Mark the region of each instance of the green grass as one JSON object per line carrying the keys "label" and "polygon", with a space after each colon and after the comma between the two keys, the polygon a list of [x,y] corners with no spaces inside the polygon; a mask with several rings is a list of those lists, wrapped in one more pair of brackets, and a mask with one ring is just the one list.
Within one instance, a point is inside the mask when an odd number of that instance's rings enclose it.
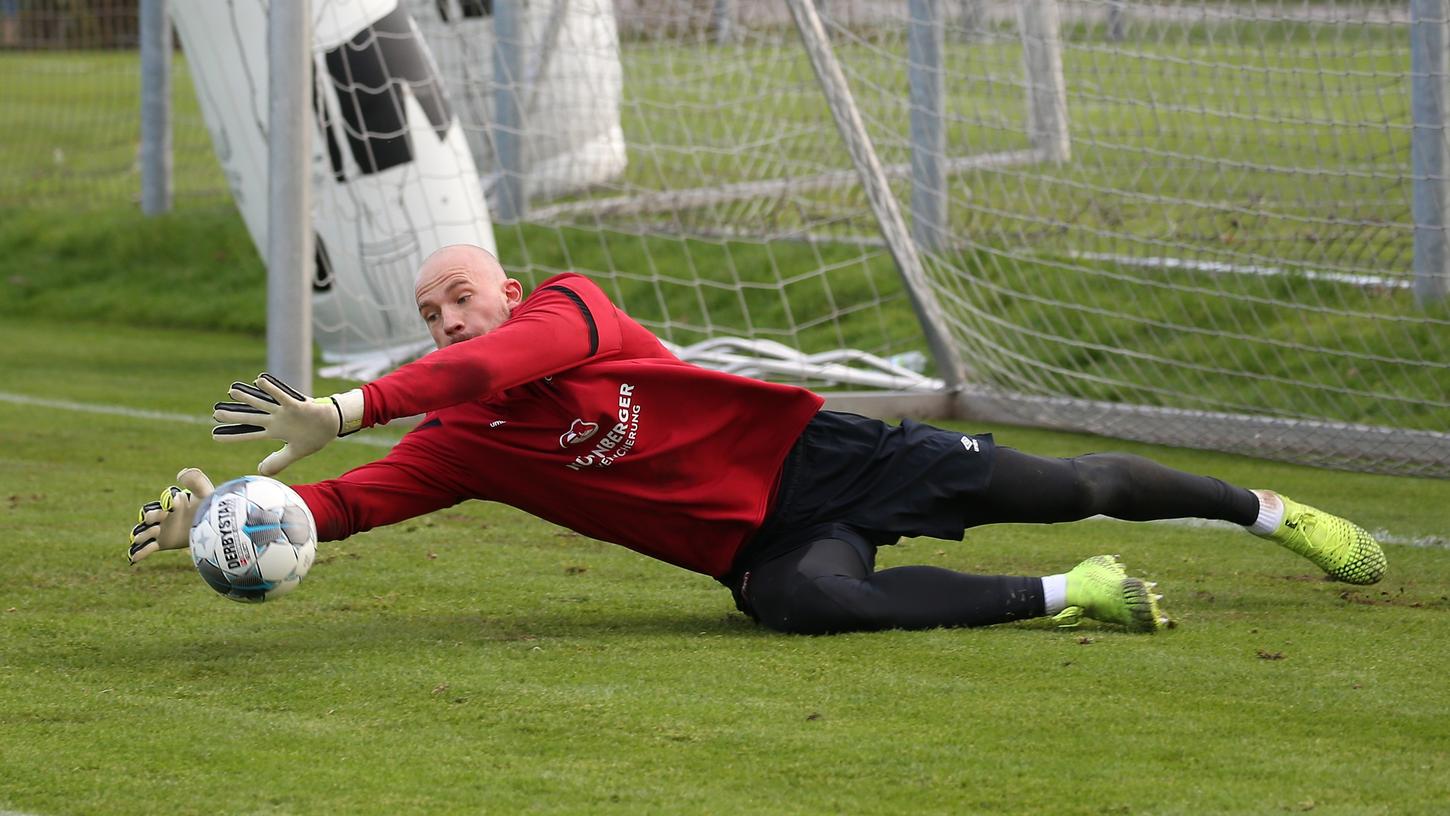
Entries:
{"label": "green grass", "polygon": [[[1015,389],[1060,371],[1053,386],[1072,396],[1181,407],[1324,418],[1427,430],[1450,428],[1450,384],[1442,372],[1450,362],[1450,302],[1428,310],[1417,309],[1407,293],[1277,277],[1233,281],[1205,273],[1120,268],[1047,259],[1028,265],[988,252],[960,253],[938,275],[963,328],[957,337],[981,381]],[[683,345],[722,335],[772,339],[812,352],[855,347],[886,356],[924,347],[918,324],[887,253],[842,243],[768,242],[686,239],[612,231],[519,226],[496,228],[500,255],[529,288],[555,272],[574,269],[592,275],[629,313],[667,339]],[[227,208],[200,206],[151,220],[126,207],[107,208],[73,219],[52,209],[0,210],[0,254],[10,272],[0,279],[0,315],[48,314],[69,320],[176,328],[223,329],[265,334],[265,272],[239,217]]]}
{"label": "green grass", "polygon": [[[177,73],[179,211],[153,220],[134,212],[134,54],[1,54],[0,116],[0,563],[0,809],[39,813],[1197,813],[1435,814],[1450,797],[1450,735],[1442,709],[1450,587],[1450,482],[1309,470],[1236,457],[995,426],[999,442],[1048,455],[1123,449],[1242,485],[1274,487],[1388,533],[1389,578],[1373,589],[1324,583],[1306,563],[1235,530],[1103,522],[977,529],[963,543],[914,540],[882,552],[882,562],[1031,575],[1065,570],[1088,554],[1119,552],[1134,570],[1160,582],[1180,628],[1151,638],[1091,626],[1069,633],[1029,624],[971,630],[803,638],[774,635],[746,622],[717,584],[493,505],[471,504],[320,548],[320,561],[299,591],[275,604],[247,608],[216,598],[177,552],[128,569],[121,551],[136,509],[189,464],[220,479],[251,471],[267,448],[211,444],[202,420],[227,383],[263,367],[264,272],[211,156],[183,70]],[[1239,28],[1244,51],[1196,69],[1159,59],[1225,53],[1206,28],[1150,39],[1142,53],[1105,53],[1094,34],[1069,33],[1069,76],[1099,78],[1072,86],[1078,162],[1014,177],[986,171],[957,178],[954,228],[972,245],[945,259],[961,325],[986,332],[968,349],[1004,383],[1054,370],[1063,393],[1154,402],[1175,388],[1210,406],[1300,411],[1308,392],[1273,385],[1286,374],[1329,387],[1312,395],[1321,416],[1445,429],[1446,313],[1417,311],[1406,294],[1295,280],[1162,273],[1068,260],[1069,250],[1116,251],[1114,235],[1307,264],[1404,270],[1404,191],[1330,175],[1306,191],[1276,168],[1406,163],[1401,61],[1383,26],[1367,41],[1313,41],[1321,61],[1271,55],[1312,38],[1306,27]],[[888,354],[921,347],[913,316],[883,251],[849,244],[661,238],[648,223],[607,229],[499,228],[500,255],[530,285],[564,268],[590,272],[633,315],[680,344],[727,333],[787,340],[811,351],[848,345]],[[630,181],[645,186],[727,182],[777,170],[669,145],[762,141],[798,167],[845,166],[837,143],[803,131],[824,119],[804,62],[757,52],[737,62],[650,44],[631,51],[630,75],[677,81],[634,84],[624,126],[664,147],[632,159]],[[972,80],[954,91],[953,140],[996,151],[1022,147],[1014,47],[973,45],[948,56]],[[903,76],[868,42],[842,48],[888,162],[901,160]],[[822,222],[849,232],[850,196],[821,194],[731,213],[782,229]],[[380,453],[352,439],[294,466],[289,480],[323,479]],[[1181,158],[1222,148],[1253,159],[1203,174]],[[187,414],[196,424],[77,410],[87,405]],[[1167,102],[1219,88],[1218,116]],[[1334,131],[1357,107],[1382,111],[1381,126]],[[678,78],[723,76],[724,93],[705,93]],[[1294,84],[1321,74],[1339,82],[1329,93]],[[1132,149],[1147,133],[1162,152],[1150,162]],[[1193,211],[1166,206],[1179,194],[1212,203]],[[1172,357],[1177,367],[1151,366],[1132,354]],[[683,120],[662,104],[690,104]]]}
{"label": "green grass", "polygon": [[[137,52],[5,52],[0,52],[0,74],[10,78],[0,92],[0,207],[40,203],[80,209],[123,201],[139,201],[140,63]],[[216,160],[183,59],[178,58],[173,72],[174,192],[180,202],[228,196],[225,180]]]}
{"label": "green grass", "polygon": [[[1191,28],[1170,25],[1115,44],[1093,36],[1066,38],[1062,56],[1074,160],[1060,164],[965,171],[950,178],[951,233],[982,243],[1058,250],[1145,243],[1188,256],[1258,258],[1404,274],[1409,268],[1409,97],[1405,91],[1407,47],[1390,27],[1360,26],[1317,27],[1220,28],[1209,45]],[[630,46],[625,52],[624,131],[638,152],[632,156],[628,179],[652,190],[774,177],[786,166],[800,174],[851,167],[803,51],[787,33],[782,42],[728,51],[663,43]],[[1027,110],[1021,75],[1022,48],[1014,35],[983,42],[947,42],[944,54],[948,156],[1028,149]],[[856,41],[842,37],[833,45],[883,164],[910,163],[908,76],[902,40]],[[806,196],[767,215],[776,226],[808,225],[865,207],[853,190]],[[737,145],[756,145],[755,152],[742,156]]]}
{"label": "green grass", "polygon": [[[40,814],[408,812],[687,813],[1437,813],[1450,795],[1450,746],[1442,700],[1450,578],[1450,486],[1447,482],[1326,472],[1232,457],[997,427],[998,441],[1049,455],[1122,448],[1241,484],[1273,486],[1424,546],[1387,545],[1392,570],[1382,586],[1356,589],[1321,581],[1307,563],[1235,530],[1109,523],[981,528],[960,543],[916,539],[882,552],[884,565],[923,563],[982,572],[1038,574],[1063,570],[1090,553],[1114,552],[1161,585],[1181,626],[1158,637],[1130,636],[1095,626],[1064,633],[1038,625],[812,638],[775,635],[749,624],[715,583],[492,505],[471,504],[320,548],[320,561],[298,592],[276,603],[251,608],[216,598],[177,552],[128,569],[121,549],[136,509],[185,465],[202,466],[218,479],[250,471],[266,446],[215,446],[203,426],[3,401],[0,414],[0,808]],[[248,334],[105,324],[33,314],[0,322],[1,392],[44,399],[203,415],[226,383],[263,365],[262,344]],[[339,442],[288,471],[292,480],[319,479],[377,456],[377,447]]]}
{"label": "green grass", "polygon": [[[1372,275],[1402,284],[1410,274],[1409,116],[1402,31],[1390,26],[1285,25],[1157,27],[1116,45],[1089,29],[1067,31],[1063,54],[1072,122],[1073,160],[1059,165],[974,170],[951,177],[952,246],[934,260],[958,344],[981,384],[1082,398],[1435,430],[1450,426],[1450,305],[1419,306],[1408,289],[1348,285],[1300,277],[1298,270]],[[147,222],[134,215],[136,57],[130,53],[0,53],[0,70],[24,79],[0,87],[0,244],[8,273],[0,281],[0,314],[40,311],[81,319],[261,331],[261,271],[217,169],[182,62],[176,71],[178,215]],[[779,341],[812,352],[848,346],[887,356],[926,346],[886,251],[828,237],[876,233],[859,189],[840,189],[677,212],[665,225],[650,219],[496,228],[501,256],[528,285],[565,268],[595,276],[629,312],[667,339],[683,345],[726,334]],[[632,41],[623,52],[626,85],[621,121],[633,150],[623,183],[631,190],[675,189],[844,169],[850,165],[803,54],[787,39],[727,49]],[[949,143],[974,153],[1025,149],[1019,44],[1009,37],[947,44]],[[835,43],[884,163],[908,161],[906,78],[897,41],[868,38]],[[1288,274],[1269,276],[1154,269],[1074,257],[1078,251],[1276,267]],[[678,236],[724,224],[753,235],[809,230],[829,238],[815,243]]]}
{"label": "green grass", "polygon": [[[1177,25],[1143,30],[1122,44],[1083,31],[1065,38],[1063,55],[1075,159],[1062,165],[973,170],[950,179],[952,232],[980,243],[1064,250],[1147,242],[1182,255],[1284,261],[1407,275],[1410,255],[1408,55],[1400,30],[1386,25],[1199,27]],[[622,54],[625,83],[620,121],[632,151],[624,182],[633,189],[676,189],[845,169],[851,166],[803,51],[790,33],[730,50],[667,42],[628,43]],[[0,72],[20,78],[0,89],[0,206],[39,201],[78,207],[136,197],[139,72],[134,52],[0,53]],[[986,42],[949,42],[945,50],[950,155],[1027,149],[1020,44],[1007,35]],[[910,162],[908,83],[902,42],[841,39],[834,45],[883,162]],[[779,231],[799,228],[871,231],[859,191],[839,189],[732,211],[732,223]],[[183,59],[173,72],[178,196],[225,196],[225,181],[216,166]],[[674,215],[683,226],[716,226],[719,212],[708,209]]]}

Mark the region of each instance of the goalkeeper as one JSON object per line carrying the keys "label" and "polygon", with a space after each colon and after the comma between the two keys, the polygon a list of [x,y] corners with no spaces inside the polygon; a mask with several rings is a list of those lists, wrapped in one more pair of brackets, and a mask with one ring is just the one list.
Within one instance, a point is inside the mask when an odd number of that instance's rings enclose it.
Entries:
{"label": "goalkeeper", "polygon": [[[1086,617],[1149,633],[1169,624],[1151,584],[1131,576],[1112,556],[1091,557],[1065,573],[1042,577],[976,575],[921,565],[875,570],[876,550],[908,535],[960,540],[968,528],[991,523],[1056,523],[1103,515],[1128,521],[1192,517],[1230,521],[1306,557],[1337,580],[1368,585],[1384,575],[1385,556],[1369,533],[1344,520],[1267,491],[1252,491],[1125,454],[1092,454],[1066,459],[1040,457],[996,445],[990,434],[964,435],[905,420],[900,426],[822,409],[823,398],[805,389],[735,376],[682,362],[583,275],[565,273],[546,280],[528,298],[492,255],[475,246],[441,248],[425,261],[416,280],[416,305],[439,350],[359,388],[314,401],[265,373],[252,384],[236,383],[215,412],[217,441],[264,439],[284,444],[260,463],[259,473],[273,475],[339,436],[402,417],[426,415],[385,457],[330,480],[293,486],[314,513],[320,540],[336,540],[476,498],[505,503],[567,528],[715,578],[731,590],[739,609],[772,630],[816,634],[880,629],[978,626],[1051,615],[1068,625]],[[132,563],[159,549],[183,548],[197,498],[211,486],[194,468],[182,473],[193,494],[173,488],[147,507],[131,536]]]}

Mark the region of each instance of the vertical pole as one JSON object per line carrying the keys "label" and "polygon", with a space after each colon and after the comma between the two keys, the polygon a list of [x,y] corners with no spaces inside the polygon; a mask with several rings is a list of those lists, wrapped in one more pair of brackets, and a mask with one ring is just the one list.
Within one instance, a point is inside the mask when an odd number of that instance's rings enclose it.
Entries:
{"label": "vertical pole", "polygon": [[[541,88],[545,83],[569,9],[570,0],[554,0],[537,50],[538,56],[536,62],[521,69],[521,86],[515,94],[524,98],[522,121],[527,121],[536,113]],[[596,6],[594,11],[600,14],[605,6]]]}
{"label": "vertical pole", "polygon": [[945,162],[946,141],[944,117],[944,73],[943,68],[944,30],[941,0],[909,0],[910,25],[908,43],[911,157],[912,179],[912,234],[919,248],[933,251],[944,244],[947,233],[947,206]]}
{"label": "vertical pole", "polygon": [[522,219],[526,213],[523,125],[523,109],[520,94],[524,65],[522,35],[524,28],[522,0],[496,0],[493,5],[495,41],[493,50],[494,100],[493,144],[498,177],[494,188],[495,196],[490,209],[496,222],[513,223]]}
{"label": "vertical pole", "polygon": [[1062,163],[1070,157],[1065,85],[1061,59],[1061,45],[1059,29],[1059,10],[1056,0],[1023,0],[1018,5],[1028,97],[1028,128],[1031,145],[1045,161]]}
{"label": "vertical pole", "polygon": [[143,215],[152,216],[169,212],[172,206],[173,183],[172,178],[173,160],[171,94],[171,31],[167,0],[142,0],[139,11],[141,66],[141,203]]}
{"label": "vertical pole", "polygon": [[794,20],[838,129],[850,154],[886,243],[899,271],[942,380],[949,390],[960,390],[965,367],[948,333],[946,316],[932,289],[920,256],[907,230],[900,210],[840,66],[812,0],[787,0]]}
{"label": "vertical pole", "polygon": [[1414,237],[1413,242],[1414,291],[1416,302],[1422,307],[1444,300],[1450,290],[1450,254],[1447,250],[1447,213],[1446,70],[1447,24],[1444,0],[1411,0],[1412,156]]}
{"label": "vertical pole", "polygon": [[984,0],[959,0],[960,4],[962,38],[969,41],[977,39],[980,35],[984,34],[988,23],[983,6]]}
{"label": "vertical pole", "polygon": [[313,77],[311,49],[312,19],[308,0],[274,1],[269,4],[268,33],[268,143],[267,354],[268,371],[306,394],[312,391],[312,352],[311,285],[314,249],[311,210],[311,167],[310,134],[315,120],[310,104]]}
{"label": "vertical pole", "polygon": [[732,44],[735,40],[736,35],[735,28],[736,0],[713,0],[710,25],[714,44],[721,46]]}
{"label": "vertical pole", "polygon": [[1106,30],[1107,38],[1112,42],[1121,42],[1125,36],[1125,0],[1109,0],[1107,7]]}

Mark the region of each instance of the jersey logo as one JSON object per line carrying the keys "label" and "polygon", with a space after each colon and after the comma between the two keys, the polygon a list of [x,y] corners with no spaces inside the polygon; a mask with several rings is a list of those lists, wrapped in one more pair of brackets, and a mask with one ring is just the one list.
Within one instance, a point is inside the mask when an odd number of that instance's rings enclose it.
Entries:
{"label": "jersey logo", "polygon": [[[635,393],[635,385],[622,382],[619,386],[617,422],[600,435],[588,453],[576,456],[572,462],[565,463],[566,467],[577,472],[592,467],[606,468],[631,452],[638,440],[642,407]],[[600,429],[599,425],[576,419],[569,431],[560,438],[561,447],[593,438]]]}
{"label": "jersey logo", "polygon": [[979,441],[968,436],[962,436],[960,440],[965,450],[969,452],[980,452]]}
{"label": "jersey logo", "polygon": [[572,423],[570,429],[559,438],[560,448],[586,441],[595,435],[599,429],[599,424],[588,422],[581,419],[575,419]]}
{"label": "jersey logo", "polygon": [[495,420],[489,423],[489,428],[491,429],[499,427],[505,424],[506,420],[499,419],[501,420]]}

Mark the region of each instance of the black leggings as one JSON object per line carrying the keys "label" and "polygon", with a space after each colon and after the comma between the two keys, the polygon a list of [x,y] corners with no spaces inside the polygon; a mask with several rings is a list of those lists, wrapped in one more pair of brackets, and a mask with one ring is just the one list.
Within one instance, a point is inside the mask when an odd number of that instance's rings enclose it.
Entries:
{"label": "black leggings", "polygon": [[[912,566],[874,571],[874,547],[858,532],[837,524],[829,537],[819,538],[748,571],[741,589],[742,607],[764,625],[780,631],[805,634],[988,625],[1044,615],[1044,602],[1040,578],[965,574],[934,567]],[[993,523],[1056,523],[1103,515],[1126,520],[1205,518],[1250,525],[1257,517],[1258,503],[1254,494],[1216,479],[1173,470],[1141,457],[1125,454],[1092,454],[1069,459],[1037,457],[1008,448],[998,448],[990,484],[963,509],[967,527]]]}

